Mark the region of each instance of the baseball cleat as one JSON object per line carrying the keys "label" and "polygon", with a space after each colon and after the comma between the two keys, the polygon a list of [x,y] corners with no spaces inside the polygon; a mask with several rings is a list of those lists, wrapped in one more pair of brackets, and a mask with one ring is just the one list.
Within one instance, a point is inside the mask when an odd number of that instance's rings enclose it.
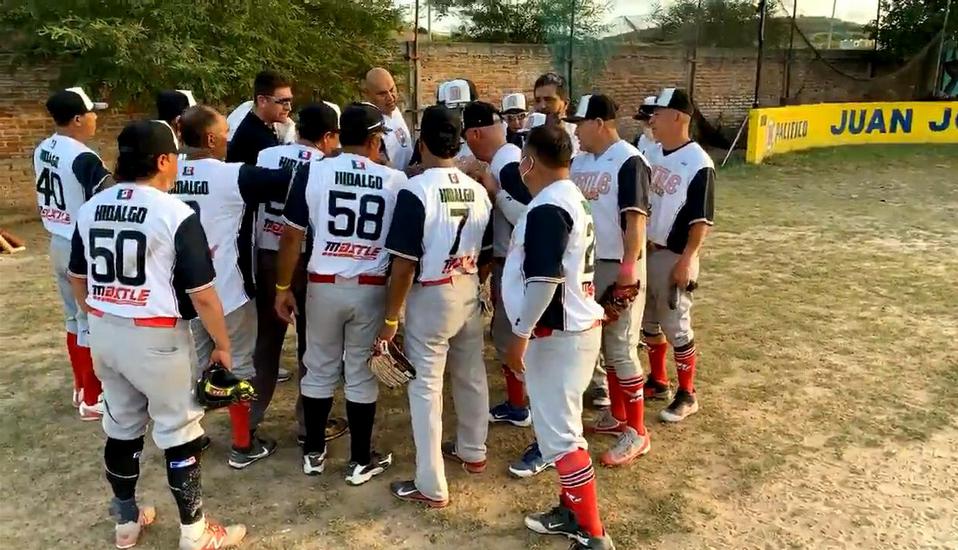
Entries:
{"label": "baseball cleat", "polygon": [[529,427],[532,423],[530,411],[528,407],[515,407],[508,401],[495,406],[490,409],[489,419],[490,423],[507,423],[519,427]]}
{"label": "baseball cleat", "polygon": [[587,428],[587,432],[597,434],[610,435],[617,436],[621,434],[626,426],[626,422],[616,419],[610,409],[604,409],[594,423]]}
{"label": "baseball cleat", "polygon": [[232,448],[229,454],[228,461],[229,466],[235,469],[243,469],[258,461],[266,458],[275,452],[277,445],[276,441],[269,439],[259,437],[254,435],[251,439],[251,443],[250,448],[246,451],[242,451],[235,448]]}
{"label": "baseball cleat", "polygon": [[648,432],[644,435],[639,435],[635,429],[627,426],[624,429],[614,446],[603,454],[600,460],[603,465],[610,467],[625,466],[632,463],[633,461],[649,452],[651,448],[651,442]]}
{"label": "baseball cleat", "polygon": [[304,474],[312,476],[320,475],[324,472],[326,453],[325,451],[321,453],[308,453],[303,455],[303,470]]}
{"label": "baseball cleat", "polygon": [[644,399],[649,400],[660,400],[667,401],[671,399],[673,395],[672,394],[671,386],[667,381],[663,382],[647,377],[644,386]]}
{"label": "baseball cleat", "polygon": [[466,472],[473,474],[478,474],[484,472],[488,462],[485,460],[473,462],[468,462],[462,459],[456,452],[456,444],[453,442],[446,442],[441,445],[442,454],[445,458],[461,464]]}
{"label": "baseball cleat", "polygon": [[592,537],[584,542],[575,538],[568,550],[615,550],[615,546],[611,538],[606,534],[600,537]]}
{"label": "baseball cleat", "polygon": [[225,527],[209,519],[204,519],[205,523],[204,531],[199,539],[191,539],[186,535],[181,533],[179,544],[179,550],[217,550],[234,547],[238,545],[246,535],[246,529],[245,525],[240,524],[225,526]]}
{"label": "baseball cleat", "polygon": [[280,383],[289,381],[292,377],[290,372],[287,369],[280,367],[277,372],[277,382],[281,382]]}
{"label": "baseball cleat", "polygon": [[115,525],[115,546],[119,549],[127,549],[135,546],[144,528],[154,522],[156,514],[156,509],[152,506],[143,506],[139,508],[139,516],[137,520]]}
{"label": "baseball cleat", "polygon": [[608,388],[598,386],[593,388],[591,397],[593,406],[597,408],[606,408],[611,406],[611,401],[608,392]]}
{"label": "baseball cleat", "polygon": [[675,423],[680,422],[689,416],[699,411],[699,406],[694,393],[690,393],[685,390],[679,389],[676,393],[674,399],[668,407],[660,412],[660,419],[665,422]]}
{"label": "baseball cleat", "polygon": [[79,408],[79,406],[83,401],[83,388],[74,388],[72,394],[72,404],[73,408]]}
{"label": "baseball cleat", "polygon": [[83,402],[80,403],[78,407],[78,413],[82,421],[98,421],[102,419],[104,412],[104,407],[102,399],[93,405],[88,405]]}
{"label": "baseball cleat", "polygon": [[560,535],[572,538],[580,539],[584,538],[582,535],[581,530],[571,510],[565,507],[560,504],[548,511],[529,514],[525,517],[524,522],[527,528],[537,533],[545,535]]}
{"label": "baseball cleat", "polygon": [[549,468],[554,467],[554,463],[546,462],[543,458],[537,440],[524,449],[523,455],[520,460],[509,465],[508,470],[513,477],[520,478],[528,478],[536,475]]}
{"label": "baseball cleat", "polygon": [[356,462],[350,462],[347,467],[345,480],[348,485],[355,486],[361,485],[369,481],[374,477],[386,471],[392,465],[393,459],[391,452],[381,455],[374,451],[370,455],[370,460],[369,464],[363,465]]}
{"label": "baseball cleat", "polygon": [[424,495],[417,489],[413,480],[407,481],[396,481],[390,484],[390,491],[394,497],[405,501],[422,503],[431,508],[445,508],[449,503],[448,499],[444,500],[438,500],[430,498]]}

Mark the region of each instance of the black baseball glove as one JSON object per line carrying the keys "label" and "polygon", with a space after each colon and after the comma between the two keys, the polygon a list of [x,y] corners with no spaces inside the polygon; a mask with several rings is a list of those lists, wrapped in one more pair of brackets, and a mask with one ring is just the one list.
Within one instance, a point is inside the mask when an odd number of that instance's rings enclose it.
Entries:
{"label": "black baseball glove", "polygon": [[415,378],[416,371],[401,349],[392,341],[378,341],[374,346],[368,362],[368,366],[372,373],[385,385],[390,388],[400,387]]}
{"label": "black baseball glove", "polygon": [[250,382],[237,377],[229,370],[219,363],[214,363],[204,370],[197,382],[196,387],[197,402],[207,409],[218,409],[232,404],[255,399],[255,392]]}
{"label": "black baseball glove", "polygon": [[604,322],[608,324],[616,322],[624,311],[628,309],[637,298],[640,290],[640,283],[622,286],[623,285],[614,284],[608,287],[598,301],[605,311],[605,317]]}

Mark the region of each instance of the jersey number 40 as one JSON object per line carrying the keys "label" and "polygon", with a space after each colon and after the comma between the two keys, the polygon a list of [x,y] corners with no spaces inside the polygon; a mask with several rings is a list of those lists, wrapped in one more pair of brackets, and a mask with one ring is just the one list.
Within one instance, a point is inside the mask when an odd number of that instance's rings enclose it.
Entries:
{"label": "jersey number 40", "polygon": [[44,168],[39,177],[36,184],[36,191],[44,196],[44,206],[49,207],[52,201],[58,209],[63,210],[66,208],[61,179],[59,175],[48,168]]}
{"label": "jersey number 40", "polygon": [[348,238],[355,236],[366,240],[375,241],[379,239],[382,233],[386,202],[382,196],[370,194],[360,196],[357,202],[357,193],[340,191],[329,191],[328,212],[330,219],[328,223],[328,230],[330,234],[337,237]]}

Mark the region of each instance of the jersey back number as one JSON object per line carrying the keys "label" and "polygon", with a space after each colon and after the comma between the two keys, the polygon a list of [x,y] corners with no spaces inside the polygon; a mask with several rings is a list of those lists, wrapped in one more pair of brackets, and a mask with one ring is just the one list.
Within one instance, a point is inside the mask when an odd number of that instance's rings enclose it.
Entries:
{"label": "jersey back number", "polygon": [[38,178],[36,185],[36,191],[44,196],[44,206],[49,207],[53,203],[59,210],[64,210],[66,207],[62,183],[60,176],[49,168],[45,167]]}
{"label": "jersey back number", "polygon": [[379,195],[367,194],[357,197],[357,193],[333,190],[329,192],[328,211],[330,218],[328,225],[328,230],[330,234],[337,237],[346,238],[358,237],[366,240],[375,241],[379,239],[382,233],[386,204],[385,198]]}
{"label": "jersey back number", "polygon": [[145,259],[147,240],[142,231],[127,229],[117,231],[107,228],[91,228],[89,232],[89,252],[93,261],[92,268],[92,276],[95,281],[102,284],[111,284],[116,282],[129,286],[141,286],[146,282]]}

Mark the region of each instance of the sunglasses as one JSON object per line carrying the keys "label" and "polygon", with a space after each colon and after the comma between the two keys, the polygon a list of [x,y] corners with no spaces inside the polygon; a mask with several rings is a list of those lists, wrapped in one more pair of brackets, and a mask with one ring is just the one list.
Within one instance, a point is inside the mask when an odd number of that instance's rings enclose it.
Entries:
{"label": "sunglasses", "polygon": [[507,122],[520,122],[524,121],[527,117],[527,113],[517,113],[515,114],[507,114],[503,115],[503,119]]}
{"label": "sunglasses", "polygon": [[281,105],[285,107],[292,107],[293,98],[277,98],[273,96],[264,96],[271,100],[274,104]]}

